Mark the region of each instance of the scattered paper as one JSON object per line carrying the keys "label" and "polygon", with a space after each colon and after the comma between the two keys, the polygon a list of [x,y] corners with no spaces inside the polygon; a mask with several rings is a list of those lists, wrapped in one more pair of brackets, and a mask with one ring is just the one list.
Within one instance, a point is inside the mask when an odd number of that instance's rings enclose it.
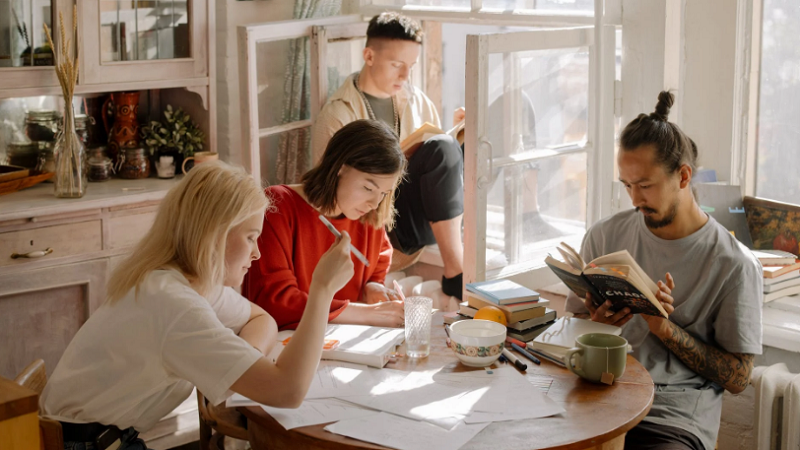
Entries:
{"label": "scattered paper", "polygon": [[438,450],[457,450],[470,440],[486,427],[489,423],[477,424],[466,424],[462,422],[449,431],[427,423],[408,419],[385,413],[379,413],[356,419],[343,420],[325,427],[327,431],[360,440],[402,450],[414,450],[422,448],[434,448]]}
{"label": "scattered paper", "polygon": [[340,420],[360,418],[375,414],[375,411],[368,410],[336,399],[305,400],[298,409],[287,409],[262,406],[263,409],[286,429],[291,429],[306,426],[335,422]]}

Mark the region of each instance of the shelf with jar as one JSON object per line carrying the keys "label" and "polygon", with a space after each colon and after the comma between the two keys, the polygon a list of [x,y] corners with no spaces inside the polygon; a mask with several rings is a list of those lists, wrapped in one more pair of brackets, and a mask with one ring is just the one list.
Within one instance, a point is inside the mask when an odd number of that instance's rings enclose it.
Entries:
{"label": "shelf with jar", "polygon": [[[213,0],[162,0],[158,2],[117,2],[91,1],[77,2],[78,8],[76,18],[79,37],[79,76],[75,94],[186,87],[206,91],[213,90],[215,25]],[[52,69],[52,52],[48,53],[48,47],[43,31],[43,23],[53,28],[59,13],[63,13],[65,29],[73,29],[73,0],[17,0],[12,2],[0,2],[0,29],[6,29],[9,33],[0,33],[0,98],[22,97],[60,94],[58,82]],[[58,36],[54,36],[56,46],[61,45]],[[29,54],[33,48],[33,59]]]}
{"label": "shelf with jar", "polygon": [[[181,162],[195,151],[214,151],[213,143],[208,136],[214,132],[210,127],[210,118],[201,96],[183,89],[154,90],[77,96],[72,103],[72,109],[75,113],[75,129],[86,150],[86,164],[90,182],[87,189],[91,189],[96,183],[114,178],[144,179],[158,176],[158,168],[162,166],[162,177],[170,177],[181,173]],[[63,99],[57,96],[41,96],[0,100],[0,164],[9,164],[39,171],[54,171],[53,145],[62,123]],[[147,144],[148,135],[152,141],[153,135],[144,132],[154,121],[172,128],[178,127],[178,138],[169,137],[169,145]],[[161,156],[168,156],[163,162],[159,160]],[[1,203],[8,196],[0,196]]]}

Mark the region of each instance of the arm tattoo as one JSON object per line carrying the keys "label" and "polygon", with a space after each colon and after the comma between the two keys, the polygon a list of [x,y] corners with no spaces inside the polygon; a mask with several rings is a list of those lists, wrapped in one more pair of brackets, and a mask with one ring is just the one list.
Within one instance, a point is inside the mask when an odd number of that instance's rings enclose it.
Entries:
{"label": "arm tattoo", "polygon": [[730,353],[719,349],[711,345],[703,343],[672,322],[672,335],[666,338],[662,338],[662,342],[685,364],[691,369],[700,375],[719,384],[724,388],[734,393],[740,392],[746,388],[749,383],[753,367],[754,356],[750,354]]}

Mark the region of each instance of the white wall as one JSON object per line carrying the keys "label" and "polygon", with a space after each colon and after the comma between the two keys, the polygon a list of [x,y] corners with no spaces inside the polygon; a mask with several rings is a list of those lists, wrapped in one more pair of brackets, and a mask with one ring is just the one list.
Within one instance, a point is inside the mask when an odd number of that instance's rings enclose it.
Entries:
{"label": "white wall", "polygon": [[684,80],[682,99],[682,120],[680,126],[697,143],[700,157],[699,162],[702,166],[715,169],[719,180],[730,180],[732,151],[736,32],[737,1],[731,0],[687,0],[684,18],[685,39]]}
{"label": "white wall", "polygon": [[664,89],[665,31],[665,14],[668,0],[623,0],[622,29],[622,121],[623,127],[639,114],[652,112],[655,108],[658,93]]}

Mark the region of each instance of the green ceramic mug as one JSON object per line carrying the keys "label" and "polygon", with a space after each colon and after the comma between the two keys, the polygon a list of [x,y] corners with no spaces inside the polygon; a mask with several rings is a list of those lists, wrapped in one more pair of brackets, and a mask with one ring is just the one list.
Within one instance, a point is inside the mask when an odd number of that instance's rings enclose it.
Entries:
{"label": "green ceramic mug", "polygon": [[614,375],[613,380],[617,379],[623,375],[625,370],[628,346],[627,340],[619,336],[599,333],[591,333],[582,335],[576,338],[576,346],[568,351],[564,357],[564,363],[568,369],[582,378],[592,382],[600,383],[604,372],[608,372]]}

